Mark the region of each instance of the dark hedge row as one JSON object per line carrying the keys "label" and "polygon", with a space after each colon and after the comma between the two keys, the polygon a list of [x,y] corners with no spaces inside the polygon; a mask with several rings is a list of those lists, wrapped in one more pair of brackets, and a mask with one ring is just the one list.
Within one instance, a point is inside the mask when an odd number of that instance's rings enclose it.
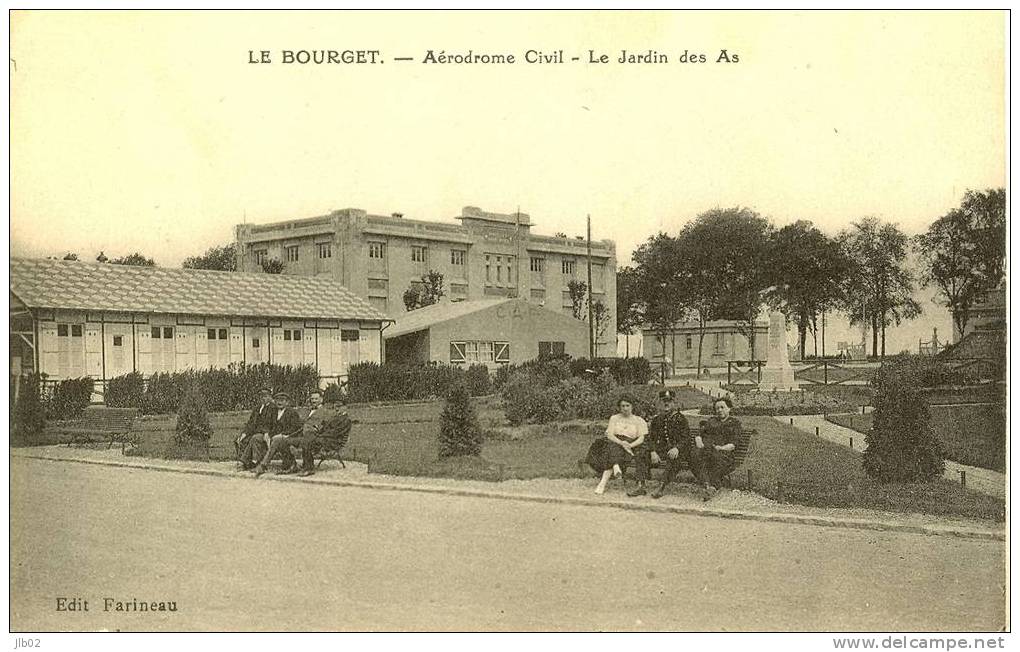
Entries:
{"label": "dark hedge row", "polygon": [[416,365],[380,364],[372,362],[364,362],[350,366],[348,372],[347,399],[352,402],[398,401],[407,400],[427,400],[447,397],[456,386],[465,386],[472,397],[492,394],[492,382],[487,368],[483,365],[473,365],[467,369],[450,365]]}

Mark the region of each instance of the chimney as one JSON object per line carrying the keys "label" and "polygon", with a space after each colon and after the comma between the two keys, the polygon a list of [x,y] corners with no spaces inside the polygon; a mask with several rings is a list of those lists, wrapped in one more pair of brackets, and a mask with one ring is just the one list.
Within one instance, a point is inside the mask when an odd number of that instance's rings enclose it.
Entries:
{"label": "chimney", "polygon": [[404,214],[399,212],[395,212],[390,215],[394,218],[403,218],[404,216]]}

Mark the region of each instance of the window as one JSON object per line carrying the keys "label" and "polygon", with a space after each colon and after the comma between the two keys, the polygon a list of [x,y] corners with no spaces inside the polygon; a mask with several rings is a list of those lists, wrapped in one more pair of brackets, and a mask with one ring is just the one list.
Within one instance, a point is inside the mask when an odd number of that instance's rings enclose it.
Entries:
{"label": "window", "polygon": [[360,337],[360,331],[353,329],[341,329],[341,341],[359,341]]}
{"label": "window", "polygon": [[497,255],[496,260],[496,276],[497,284],[501,284],[502,282],[503,269],[502,262],[502,257]]}
{"label": "window", "polygon": [[539,344],[539,358],[545,358],[553,356],[562,356],[565,352],[565,343],[561,341],[544,342],[540,341]]}
{"label": "window", "polygon": [[465,251],[461,250],[451,250],[451,265],[459,266],[463,266],[465,263]]}
{"label": "window", "polygon": [[368,242],[368,255],[370,259],[376,259],[380,260],[384,259],[385,249],[384,243],[378,242]]}
{"label": "window", "polygon": [[450,342],[450,364],[483,363],[506,363],[510,361],[509,343],[503,342],[481,341]]}
{"label": "window", "polygon": [[123,335],[114,335],[112,339],[113,346],[118,347],[123,346]]}
{"label": "window", "polygon": [[563,260],[561,266],[562,270],[562,274],[572,276],[575,274],[576,264],[574,260]]}
{"label": "window", "polygon": [[161,337],[161,328],[157,327],[152,327],[151,330],[151,337],[154,339],[160,339]]}
{"label": "window", "polygon": [[332,243],[319,243],[316,245],[317,253],[317,257],[321,259],[327,259],[332,257]]}
{"label": "window", "polygon": [[78,324],[73,324],[75,325],[71,325],[71,337],[81,337],[83,333],[83,329],[82,325]]}
{"label": "window", "polygon": [[261,265],[265,263],[268,258],[268,250],[264,249],[255,249],[253,253],[254,260],[257,265]]}
{"label": "window", "polygon": [[299,248],[296,244],[285,248],[287,262],[297,262],[299,259]]}
{"label": "window", "polygon": [[485,363],[490,363],[495,361],[494,355],[495,349],[493,342],[479,342],[479,361]]}
{"label": "window", "polygon": [[490,255],[485,255],[485,279],[487,283],[491,282],[492,278],[491,277],[491,259]]}
{"label": "window", "polygon": [[69,334],[69,326],[66,324],[57,324],[57,335],[60,337],[67,337]]}
{"label": "window", "polygon": [[286,328],[283,332],[285,341],[291,341],[291,330],[287,329]]}
{"label": "window", "polygon": [[689,350],[693,348],[693,340],[692,335],[687,334],[685,340],[686,349],[688,349]]}
{"label": "window", "polygon": [[467,362],[479,362],[479,342],[475,341],[470,341],[465,343],[465,354]]}
{"label": "window", "polygon": [[216,339],[216,329],[209,328],[211,329],[207,329],[207,339],[211,341]]}
{"label": "window", "polygon": [[172,339],[174,336],[174,331],[173,327],[163,327],[163,339]]}
{"label": "window", "polygon": [[722,351],[723,341],[723,334],[719,333],[716,333],[714,340],[714,353],[719,355]]}
{"label": "window", "polygon": [[536,257],[531,257],[530,262],[530,272],[542,273],[544,270],[544,259]]}
{"label": "window", "polygon": [[226,340],[227,338],[228,332],[226,328],[220,328],[218,331],[218,339],[222,340]]}
{"label": "window", "polygon": [[260,338],[252,338],[252,348],[256,349],[260,348]]}
{"label": "window", "polygon": [[284,329],[283,332],[285,341],[301,341],[302,337],[302,331],[299,329]]}
{"label": "window", "polygon": [[427,263],[427,247],[423,246],[411,246],[411,261],[421,263]]}

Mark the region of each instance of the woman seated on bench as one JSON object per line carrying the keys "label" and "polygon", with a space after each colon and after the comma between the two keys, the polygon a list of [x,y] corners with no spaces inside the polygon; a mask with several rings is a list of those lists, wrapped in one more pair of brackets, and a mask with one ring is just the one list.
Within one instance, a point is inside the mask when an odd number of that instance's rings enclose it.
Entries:
{"label": "woman seated on bench", "polygon": [[717,490],[721,483],[723,477],[727,476],[735,467],[734,452],[741,435],[741,423],[730,415],[733,405],[731,399],[727,397],[716,398],[713,404],[715,415],[701,422],[701,433],[695,437],[694,446],[691,451],[691,460],[692,470],[705,491],[704,499],[708,500]]}
{"label": "woman seated on bench", "polygon": [[634,460],[635,455],[643,452],[641,447],[648,432],[648,426],[644,419],[633,413],[634,399],[624,394],[617,402],[618,413],[610,418],[604,438],[597,439],[588,450],[587,462],[596,472],[601,474],[601,478],[595,490],[596,494],[602,495],[611,476],[622,477],[622,469]]}

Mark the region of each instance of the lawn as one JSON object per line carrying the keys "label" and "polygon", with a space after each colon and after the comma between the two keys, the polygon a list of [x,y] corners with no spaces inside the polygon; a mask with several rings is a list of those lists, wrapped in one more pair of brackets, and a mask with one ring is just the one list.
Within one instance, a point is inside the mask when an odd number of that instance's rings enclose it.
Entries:
{"label": "lawn", "polygon": [[[948,459],[964,464],[1005,472],[1006,438],[1005,416],[1002,406],[984,404],[976,405],[930,406],[932,422],[938,437],[946,449]],[[869,432],[874,418],[871,413],[864,415],[828,415],[828,421],[865,433]]]}

